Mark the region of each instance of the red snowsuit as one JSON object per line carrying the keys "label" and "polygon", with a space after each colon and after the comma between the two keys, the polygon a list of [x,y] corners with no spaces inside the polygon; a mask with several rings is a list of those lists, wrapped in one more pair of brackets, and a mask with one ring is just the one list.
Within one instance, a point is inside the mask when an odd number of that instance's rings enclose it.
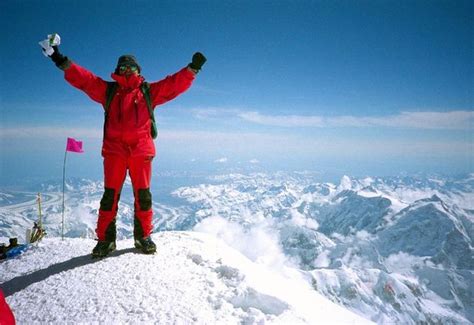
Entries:
{"label": "red snowsuit", "polygon": [[[115,222],[122,186],[128,169],[132,183],[135,200],[135,209],[134,238],[146,238],[152,231],[152,201],[150,189],[151,173],[151,163],[155,153],[155,146],[150,133],[151,121],[145,98],[139,88],[144,78],[138,75],[131,75],[128,79],[124,76],[113,73],[112,78],[117,82],[119,86],[108,110],[108,116],[104,128],[104,136],[102,150],[102,155],[104,159],[104,194],[101,200],[96,233],[99,240],[115,241]],[[157,82],[150,83],[150,92],[153,108],[174,98],[188,89],[191,85],[196,74],[186,67],[181,70]],[[74,63],[65,70],[65,79],[73,86],[83,91],[93,100],[105,106],[107,82]]]}

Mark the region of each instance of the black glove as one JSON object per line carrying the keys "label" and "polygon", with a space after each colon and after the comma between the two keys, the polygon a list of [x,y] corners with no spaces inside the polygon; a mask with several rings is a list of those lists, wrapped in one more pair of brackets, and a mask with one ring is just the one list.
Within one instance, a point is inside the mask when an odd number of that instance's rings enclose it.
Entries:
{"label": "black glove", "polygon": [[50,57],[57,67],[64,70],[66,68],[70,65],[70,63],[69,59],[65,56],[62,55],[59,51],[58,46],[53,46],[54,52]]}
{"label": "black glove", "polygon": [[203,54],[199,52],[197,52],[193,55],[192,60],[192,61],[188,66],[188,67],[194,70],[199,71],[204,64],[207,60]]}

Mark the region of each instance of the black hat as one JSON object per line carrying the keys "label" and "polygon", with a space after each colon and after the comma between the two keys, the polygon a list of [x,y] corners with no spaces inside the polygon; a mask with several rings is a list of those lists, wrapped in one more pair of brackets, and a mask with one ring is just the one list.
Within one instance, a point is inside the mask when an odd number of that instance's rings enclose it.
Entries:
{"label": "black hat", "polygon": [[123,55],[119,57],[117,65],[117,70],[120,66],[124,65],[135,66],[137,67],[139,72],[141,72],[141,68],[138,63],[134,55]]}

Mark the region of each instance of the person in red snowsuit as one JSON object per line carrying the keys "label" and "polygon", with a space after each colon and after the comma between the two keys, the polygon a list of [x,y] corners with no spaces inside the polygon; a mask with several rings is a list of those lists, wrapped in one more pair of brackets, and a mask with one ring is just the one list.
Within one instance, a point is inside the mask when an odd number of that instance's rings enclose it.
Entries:
{"label": "person in red snowsuit", "polygon": [[[107,111],[107,116],[104,126],[104,134],[102,150],[104,169],[104,193],[101,200],[96,232],[99,241],[91,254],[95,257],[103,257],[115,249],[116,231],[116,217],[121,190],[128,170],[132,183],[135,201],[134,228],[135,246],[147,254],[156,252],[156,246],[151,239],[152,227],[152,196],[150,190],[152,163],[155,153],[155,147],[151,133],[151,120],[144,94],[140,88],[145,79],[140,74],[142,69],[133,55],[124,55],[119,58],[115,72],[110,76],[118,85],[116,92],[111,101]],[[149,91],[152,107],[162,104],[175,98],[189,88],[207,58],[198,52],[193,55],[192,62],[174,74],[160,81],[150,83]],[[65,79],[73,86],[83,91],[93,100],[105,107],[107,99],[107,82],[67,58],[60,53],[58,47],[54,46],[54,52],[50,57],[57,66],[64,71]]]}

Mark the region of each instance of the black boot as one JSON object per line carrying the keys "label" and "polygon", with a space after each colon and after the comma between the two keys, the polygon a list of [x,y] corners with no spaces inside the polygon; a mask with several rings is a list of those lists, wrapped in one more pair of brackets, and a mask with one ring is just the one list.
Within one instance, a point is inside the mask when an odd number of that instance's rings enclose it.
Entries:
{"label": "black boot", "polygon": [[150,236],[148,237],[139,239],[135,239],[134,246],[135,244],[135,248],[140,249],[141,249],[142,252],[146,254],[152,254],[156,252],[156,246],[154,242],[152,240]]}
{"label": "black boot", "polygon": [[92,256],[95,258],[100,257],[104,257],[108,255],[108,254],[116,249],[116,245],[115,241],[98,241],[97,245],[95,247],[92,252]]}
{"label": "black boot", "polygon": [[110,223],[107,228],[105,234],[105,240],[99,240],[97,244],[93,250],[92,253],[93,258],[102,257],[104,257],[108,255],[108,254],[116,249],[116,219],[114,218]]}

